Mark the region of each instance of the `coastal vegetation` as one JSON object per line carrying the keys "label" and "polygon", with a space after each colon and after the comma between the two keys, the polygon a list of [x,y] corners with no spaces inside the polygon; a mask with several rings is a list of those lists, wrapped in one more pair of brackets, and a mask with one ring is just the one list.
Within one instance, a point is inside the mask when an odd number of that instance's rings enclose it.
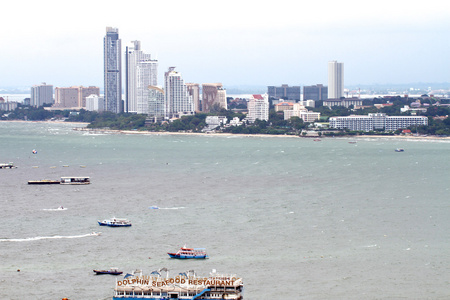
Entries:
{"label": "coastal vegetation", "polygon": [[[297,117],[293,117],[289,120],[284,120],[283,112],[277,112],[273,109],[269,110],[269,121],[257,120],[251,124],[244,120],[245,114],[241,112],[242,106],[237,110],[228,110],[218,107],[209,113],[200,113],[188,116],[184,116],[176,120],[154,123],[146,115],[126,113],[115,114],[110,112],[95,112],[83,110],[76,111],[64,110],[47,110],[43,107],[36,108],[31,106],[20,105],[13,111],[0,111],[1,120],[26,120],[33,121],[56,120],[63,120],[71,122],[86,122],[88,128],[100,128],[116,130],[129,130],[163,132],[201,132],[207,127],[206,116],[223,116],[230,120],[236,117],[243,123],[238,126],[225,125],[216,128],[215,132],[242,134],[301,135],[305,135],[306,130],[315,130],[321,136],[360,135],[387,135],[402,134],[402,129],[395,132],[372,131],[368,132],[342,130],[344,131],[330,130],[326,128],[328,118],[334,116],[347,116],[351,114],[364,115],[371,113],[384,113],[388,115],[411,115],[416,113],[428,117],[429,126],[416,126],[409,128],[413,134],[445,136],[450,136],[450,106],[438,104],[449,104],[449,99],[436,99],[425,95],[418,99],[411,99],[403,97],[376,98],[363,101],[363,107],[358,109],[341,107],[342,106],[330,108],[322,105],[321,101],[316,101],[316,108],[307,108],[313,111],[321,113],[321,119],[317,124],[325,125],[315,127],[315,124],[308,123]],[[410,110],[404,112],[400,111],[406,105],[410,106],[418,100],[427,107],[418,112]],[[377,107],[373,104],[384,104]]]}

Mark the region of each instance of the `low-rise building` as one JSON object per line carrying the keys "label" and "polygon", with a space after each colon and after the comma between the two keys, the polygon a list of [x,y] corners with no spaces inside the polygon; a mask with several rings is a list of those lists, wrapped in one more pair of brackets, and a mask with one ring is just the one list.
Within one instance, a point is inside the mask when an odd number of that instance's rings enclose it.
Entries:
{"label": "low-rise building", "polygon": [[347,108],[348,108],[353,105],[354,107],[356,106],[360,106],[362,105],[362,101],[360,98],[354,97],[352,98],[332,99],[328,99],[323,101],[323,106],[327,106],[331,108],[331,107],[336,106],[343,106]]}
{"label": "low-rise building", "polygon": [[310,123],[320,119],[320,113],[316,112],[311,112],[306,109],[303,105],[299,103],[295,103],[292,109],[290,110],[284,110],[284,120],[289,120],[290,118],[295,116],[300,118],[305,122],[306,122]]}
{"label": "low-rise building", "polygon": [[331,128],[342,129],[346,129],[354,131],[369,131],[378,130],[393,131],[406,128],[412,126],[428,125],[428,118],[424,116],[388,116],[383,113],[375,113],[377,114],[361,115],[355,115],[335,117],[330,117],[329,122]]}

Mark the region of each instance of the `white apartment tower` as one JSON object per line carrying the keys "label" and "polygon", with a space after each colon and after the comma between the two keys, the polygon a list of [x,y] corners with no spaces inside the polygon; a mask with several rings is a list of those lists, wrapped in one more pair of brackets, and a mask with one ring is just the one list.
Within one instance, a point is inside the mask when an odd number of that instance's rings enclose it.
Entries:
{"label": "white apartment tower", "polygon": [[268,121],[269,117],[269,107],[268,94],[263,94],[265,95],[254,95],[249,99],[248,106],[248,111],[247,118],[250,123],[254,123],[256,119],[262,120],[264,121]]}
{"label": "white apartment tower", "polygon": [[179,117],[183,115],[189,115],[194,114],[194,107],[193,100],[192,96],[188,94],[187,88],[181,76],[181,74],[175,71],[175,67],[170,67],[168,71],[165,74],[165,105],[166,117],[171,118],[175,117]]}
{"label": "white apartment tower", "polygon": [[343,63],[339,63],[336,61],[331,61],[329,62],[328,63],[328,99],[339,99],[344,96],[344,67]]}
{"label": "white apartment tower", "polygon": [[107,27],[106,30],[106,34],[104,38],[104,88],[105,110],[115,113],[119,113],[123,111],[122,104],[122,80],[121,57],[121,42],[117,28]]}
{"label": "white apartment tower", "polygon": [[53,102],[53,85],[48,85],[45,83],[40,84],[42,85],[35,85],[31,87],[31,94],[30,105],[36,107],[42,106],[44,104],[52,104]]}
{"label": "white apartment tower", "polygon": [[156,121],[160,120],[164,120],[166,116],[165,107],[165,102],[164,91],[162,87],[156,86],[149,86],[148,89],[148,117],[153,119]]}
{"label": "white apartment tower", "polygon": [[125,56],[126,72],[125,76],[126,86],[126,96],[125,111],[130,113],[147,114],[148,112],[148,86],[157,86],[157,74],[158,60],[151,60],[151,55],[144,53],[141,49],[141,45],[140,41],[133,41],[131,46],[126,46]]}

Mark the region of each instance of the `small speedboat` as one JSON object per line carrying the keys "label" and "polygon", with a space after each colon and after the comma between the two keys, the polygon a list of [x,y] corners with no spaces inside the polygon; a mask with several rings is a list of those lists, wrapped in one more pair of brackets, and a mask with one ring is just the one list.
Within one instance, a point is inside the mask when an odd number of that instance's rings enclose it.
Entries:
{"label": "small speedboat", "polygon": [[119,275],[123,273],[124,272],[117,269],[119,268],[111,268],[108,270],[94,270],[92,271],[96,273],[96,275],[102,275],[106,274],[113,275]]}
{"label": "small speedboat", "polygon": [[204,248],[186,248],[186,244],[185,246],[180,248],[176,253],[168,253],[168,254],[171,258],[186,259],[203,259],[208,258],[208,256]]}
{"label": "small speedboat", "polygon": [[99,221],[98,219],[98,223],[100,226],[119,227],[128,227],[132,225],[130,221],[126,219],[119,218],[115,218],[115,217],[108,220],[106,219],[102,221]]}
{"label": "small speedboat", "polygon": [[398,148],[394,150],[397,152],[404,152],[404,149],[402,148]]}

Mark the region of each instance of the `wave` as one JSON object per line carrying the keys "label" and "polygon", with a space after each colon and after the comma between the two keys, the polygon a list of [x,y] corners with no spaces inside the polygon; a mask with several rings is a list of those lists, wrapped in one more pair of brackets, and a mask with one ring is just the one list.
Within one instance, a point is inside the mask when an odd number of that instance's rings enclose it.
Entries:
{"label": "wave", "polygon": [[41,240],[50,239],[68,239],[81,238],[93,236],[98,236],[102,233],[93,232],[88,234],[69,236],[41,236],[28,238],[12,239],[6,238],[0,239],[0,242],[24,242]]}
{"label": "wave", "polygon": [[52,209],[54,208],[50,209],[43,209],[41,210],[48,211],[60,211],[67,210],[67,208],[58,208]]}

